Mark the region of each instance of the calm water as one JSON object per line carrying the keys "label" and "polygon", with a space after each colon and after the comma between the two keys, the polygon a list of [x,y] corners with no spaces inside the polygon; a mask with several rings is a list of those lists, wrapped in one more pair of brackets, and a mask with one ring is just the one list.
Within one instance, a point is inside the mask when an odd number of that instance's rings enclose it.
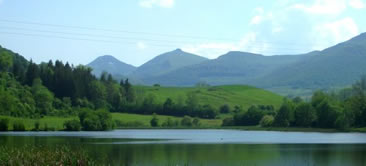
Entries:
{"label": "calm water", "polygon": [[0,144],[7,146],[41,145],[50,146],[65,144],[77,147],[82,146],[93,156],[98,160],[108,161],[112,165],[182,165],[186,163],[190,165],[249,165],[258,166],[267,165],[290,166],[297,166],[302,165],[306,166],[321,165],[342,166],[346,165],[366,166],[366,134],[358,133],[313,133],[291,132],[251,131],[228,130],[117,130],[105,132],[14,132],[0,133]]}

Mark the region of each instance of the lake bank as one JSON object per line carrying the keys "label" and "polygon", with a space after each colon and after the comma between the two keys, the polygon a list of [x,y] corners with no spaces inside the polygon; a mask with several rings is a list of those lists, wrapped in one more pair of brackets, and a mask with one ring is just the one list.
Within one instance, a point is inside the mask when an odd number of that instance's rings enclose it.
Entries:
{"label": "lake bank", "polygon": [[[298,132],[319,132],[332,133],[355,132],[366,133],[366,128],[352,128],[341,130],[336,129],[314,128],[309,128],[289,127],[285,128],[281,127],[271,127],[249,126],[221,126],[222,120],[220,119],[200,119],[201,126],[189,127],[182,126],[174,127],[161,127],[163,126],[155,127],[150,127],[150,120],[152,119],[152,115],[145,115],[122,113],[112,113],[113,120],[119,120],[132,125],[136,124],[140,126],[126,126],[122,127],[118,126],[114,129],[153,129],[151,130],[160,129],[230,129],[252,131],[275,131]],[[0,118],[7,118],[10,120],[9,131],[12,131],[12,122],[17,121],[21,121],[24,123],[26,131],[30,131],[34,130],[36,121],[40,123],[40,127],[39,131],[64,131],[64,122],[70,120],[74,119],[78,119],[78,117],[62,117],[46,116],[40,119],[20,118],[13,117],[7,116],[0,116]],[[170,116],[158,115],[158,117],[162,122],[170,118],[174,121],[180,121],[183,117],[176,117]]]}

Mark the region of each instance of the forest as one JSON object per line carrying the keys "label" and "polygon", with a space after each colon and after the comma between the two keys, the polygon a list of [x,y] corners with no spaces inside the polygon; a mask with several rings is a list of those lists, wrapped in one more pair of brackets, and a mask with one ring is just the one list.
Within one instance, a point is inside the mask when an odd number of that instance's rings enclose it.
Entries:
{"label": "forest", "polygon": [[[133,86],[127,79],[118,82],[111,76],[113,75],[103,72],[99,79],[91,73],[92,69],[88,67],[80,65],[75,67],[68,63],[64,63],[60,61],[36,64],[31,61],[28,61],[21,56],[1,47],[0,64],[0,115],[16,117],[37,118],[41,118],[44,116],[67,116],[78,115],[83,130],[105,130],[113,128],[109,112],[125,112],[139,114],[151,114],[156,113],[162,115],[187,116],[205,118],[215,118],[218,113],[209,105],[198,105],[197,97],[194,93],[188,94],[184,105],[176,105],[171,99],[167,99],[163,105],[154,103],[154,96],[149,95],[138,101]],[[77,126],[75,122],[65,122],[65,129],[71,129],[71,126]],[[6,123],[5,119],[2,123]]]}
{"label": "forest", "polygon": [[[92,74],[92,69],[81,65],[75,66],[59,61],[37,64],[9,50],[0,47],[0,115],[30,118],[41,118],[45,116],[78,116],[80,120],[73,120],[65,122],[65,130],[111,130],[115,125],[109,112],[119,112],[139,114],[153,114],[185,117],[180,124],[187,124],[191,126],[198,125],[198,118],[211,119],[217,118],[219,114],[230,115],[223,119],[222,126],[252,126],[259,125],[263,127],[298,127],[331,128],[343,129],[359,127],[366,127],[366,77],[363,77],[351,87],[335,92],[326,92],[316,91],[308,102],[299,97],[293,98],[285,98],[282,104],[278,109],[271,105],[254,105],[246,110],[239,106],[231,107],[223,104],[218,110],[209,104],[200,104],[195,93],[188,93],[183,103],[177,103],[168,97],[163,104],[156,103],[153,95],[147,95],[142,98],[138,98],[134,87],[128,79],[118,81],[114,79],[112,75],[105,72],[98,78]],[[161,125],[155,115],[151,122],[151,126],[176,126],[178,122],[168,121]],[[8,123],[6,119],[1,119],[0,124],[1,131],[4,127]],[[25,127],[20,123],[13,126],[21,130]],[[192,122],[191,117],[195,117]]]}
{"label": "forest", "polygon": [[301,97],[296,97],[292,99],[285,98],[279,109],[277,110],[254,106],[250,107],[247,111],[240,111],[232,117],[223,120],[223,126],[246,126],[259,125],[263,127],[302,127],[325,128],[334,128],[342,130],[350,128],[357,128],[366,127],[366,76],[364,76],[358,81],[352,85],[352,87],[333,92],[328,92],[318,91],[314,92],[310,100],[305,102]]}

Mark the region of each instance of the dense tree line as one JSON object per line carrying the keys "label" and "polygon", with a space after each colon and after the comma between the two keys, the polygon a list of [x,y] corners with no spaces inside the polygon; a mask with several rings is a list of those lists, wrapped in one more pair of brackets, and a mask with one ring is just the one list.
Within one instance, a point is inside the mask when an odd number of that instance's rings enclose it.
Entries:
{"label": "dense tree line", "polygon": [[306,127],[329,128],[333,128],[344,129],[352,127],[366,127],[366,76],[363,76],[360,81],[358,81],[350,88],[344,89],[338,92],[334,92],[328,93],[320,91],[314,92],[310,101],[306,102],[301,99],[302,98],[297,97],[293,99],[285,99],[279,109],[275,111],[272,109],[267,109],[263,110],[263,107],[252,106],[246,111],[241,111],[235,114],[234,118],[230,118],[224,119],[223,124],[225,126],[235,126],[233,125],[241,126],[260,125],[264,127]]}
{"label": "dense tree line", "polygon": [[27,61],[22,56],[0,47],[0,114],[18,117],[23,117],[38,118],[47,115],[63,116],[78,115],[83,108],[87,108],[93,110],[103,109],[112,112],[125,112],[141,114],[151,114],[155,113],[164,115],[183,116],[188,115],[192,117],[211,118],[215,118],[219,112],[209,105],[200,105],[195,92],[187,94],[186,102],[180,103],[175,103],[170,97],[163,103],[156,102],[156,97],[150,94],[137,97],[135,90],[133,86],[128,79],[117,82],[109,73],[104,73],[98,78],[91,73],[92,69],[88,67],[80,65],[75,67],[72,65],[59,61],[37,64],[31,61]]}
{"label": "dense tree line", "polygon": [[[142,114],[153,114],[168,115],[184,117],[185,121],[179,123],[187,127],[195,122],[187,116],[211,119],[216,118],[219,113],[226,114],[234,114],[234,117],[223,119],[223,126],[245,126],[254,125],[282,127],[309,127],[334,128],[366,127],[366,77],[363,77],[350,88],[344,89],[338,92],[328,93],[320,91],[314,93],[310,101],[304,101],[299,97],[284,100],[280,108],[275,110],[273,106],[267,105],[252,106],[247,110],[243,110],[241,106],[236,106],[232,108],[228,105],[224,105],[218,110],[209,105],[201,105],[195,91],[188,93],[185,99],[177,101],[167,98],[163,103],[159,103],[156,96],[149,94],[140,95],[136,93],[135,89],[128,79],[117,81],[109,73],[102,73],[99,78],[91,74],[92,69],[83,65],[75,66],[60,61],[37,64],[26,60],[22,56],[0,47],[0,115],[19,117],[39,118],[46,115],[62,116],[79,115],[79,127],[74,120],[65,124],[66,128],[77,130],[79,128],[86,130],[110,129],[113,124],[103,124],[109,123],[108,112],[124,112]],[[174,125],[178,123],[169,121],[160,123],[154,119],[151,125]],[[86,117],[82,116],[85,110],[89,110]]]}

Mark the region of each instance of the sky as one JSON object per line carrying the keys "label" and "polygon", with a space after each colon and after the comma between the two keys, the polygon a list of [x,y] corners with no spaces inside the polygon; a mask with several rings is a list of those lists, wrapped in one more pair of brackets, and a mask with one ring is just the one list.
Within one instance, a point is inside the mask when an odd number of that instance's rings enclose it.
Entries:
{"label": "sky", "polygon": [[256,1],[248,0],[112,0],[105,1],[95,0],[0,0],[0,45],[12,50],[37,63],[53,60],[60,60],[74,64],[87,64],[99,56],[106,55],[111,55],[126,63],[138,66],[160,54],[180,48],[185,51],[212,59],[216,58],[230,51],[240,51],[256,53],[267,55],[299,54],[317,50],[321,50],[349,39],[361,33],[366,32],[366,0],[260,0]]}

